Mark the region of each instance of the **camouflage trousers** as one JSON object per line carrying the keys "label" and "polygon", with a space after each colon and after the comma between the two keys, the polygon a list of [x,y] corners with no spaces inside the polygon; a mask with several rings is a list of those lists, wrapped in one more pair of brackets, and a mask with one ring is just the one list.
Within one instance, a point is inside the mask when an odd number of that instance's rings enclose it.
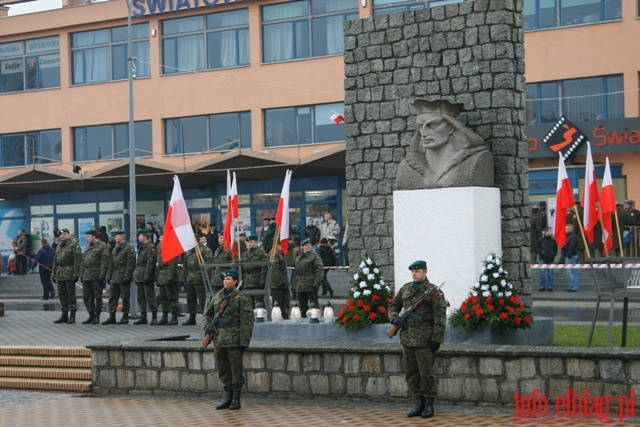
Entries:
{"label": "camouflage trousers", "polygon": [[225,390],[241,390],[245,381],[243,370],[243,350],[239,347],[228,347],[224,348],[215,348],[214,355],[215,357],[216,367],[219,373],[219,378],[223,385]]}
{"label": "camouflage trousers", "polygon": [[288,319],[290,312],[290,306],[291,296],[289,288],[275,289],[271,288],[271,295],[273,304],[277,303],[281,310],[284,319]]}
{"label": "camouflage trousers", "polygon": [[59,299],[62,307],[62,311],[77,311],[77,299],[76,294],[75,281],[71,280],[69,281],[57,281]]}
{"label": "camouflage trousers", "polygon": [[160,291],[159,298],[163,313],[177,312],[178,306],[179,301],[175,283],[169,282],[164,284],[160,285]]}
{"label": "camouflage trousers", "polygon": [[96,312],[97,314],[101,313],[102,309],[102,281],[83,281],[83,299],[87,312],[91,313]]}
{"label": "camouflage trousers", "polygon": [[318,290],[316,289],[312,291],[298,291],[298,296],[299,306],[301,313],[302,317],[306,317],[306,313],[309,309],[309,303],[313,302],[318,303]]}
{"label": "camouflage trousers", "polygon": [[187,303],[188,309],[190,314],[203,313],[204,302],[206,297],[205,292],[204,283],[186,283],[185,288],[187,296]]}
{"label": "camouflage trousers", "polygon": [[437,385],[433,374],[434,354],[429,347],[413,347],[403,346],[403,360],[405,372],[405,378],[411,393],[415,397],[423,396],[429,398],[437,397]]}
{"label": "camouflage trousers", "polygon": [[137,288],[137,300],[140,310],[146,312],[148,307],[150,311],[157,311],[157,307],[155,291],[155,286],[154,282],[136,282]]}
{"label": "camouflage trousers", "polygon": [[124,314],[128,314],[130,310],[130,282],[126,282],[122,283],[111,283],[110,291],[109,304],[109,314],[115,314],[117,310],[118,305],[118,301],[122,298],[122,303],[123,307],[122,312]]}

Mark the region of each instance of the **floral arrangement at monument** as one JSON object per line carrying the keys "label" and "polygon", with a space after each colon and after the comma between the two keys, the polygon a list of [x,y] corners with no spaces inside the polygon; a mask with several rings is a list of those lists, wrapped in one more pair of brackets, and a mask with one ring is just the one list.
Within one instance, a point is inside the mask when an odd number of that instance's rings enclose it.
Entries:
{"label": "floral arrangement at monument", "polygon": [[513,286],[507,280],[508,273],[502,268],[502,260],[493,253],[490,253],[483,262],[484,269],[480,275],[479,280],[472,288],[469,295],[452,315],[449,320],[452,325],[462,327],[468,330],[479,329],[486,326],[499,330],[513,330],[530,328],[533,321],[532,311],[525,307],[518,296],[513,290]]}
{"label": "floral arrangement at monument", "polygon": [[355,330],[374,324],[384,324],[389,323],[387,311],[389,303],[393,296],[391,288],[386,284],[376,263],[372,260],[370,256],[365,255],[358,268],[358,272],[353,276],[352,285],[348,292],[347,304],[343,306],[336,318],[336,322],[345,328]]}

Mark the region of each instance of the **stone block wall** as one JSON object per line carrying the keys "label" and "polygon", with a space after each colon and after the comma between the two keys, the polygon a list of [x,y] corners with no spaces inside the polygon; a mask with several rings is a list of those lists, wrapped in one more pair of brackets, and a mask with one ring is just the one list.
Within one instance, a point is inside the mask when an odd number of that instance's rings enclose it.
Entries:
{"label": "stone block wall", "polygon": [[[359,260],[364,252],[370,252],[389,278],[393,278],[393,209],[392,194],[397,168],[415,131],[415,116],[411,102],[416,98],[443,99],[464,104],[464,112],[457,118],[485,139],[494,156],[496,185],[501,192],[503,262],[513,284],[530,302],[529,265],[529,235],[528,156],[525,134],[525,93],[522,0],[476,0],[456,4],[345,22],[345,101],[346,131],[346,180],[350,259]],[[424,242],[433,245],[439,242]]]}

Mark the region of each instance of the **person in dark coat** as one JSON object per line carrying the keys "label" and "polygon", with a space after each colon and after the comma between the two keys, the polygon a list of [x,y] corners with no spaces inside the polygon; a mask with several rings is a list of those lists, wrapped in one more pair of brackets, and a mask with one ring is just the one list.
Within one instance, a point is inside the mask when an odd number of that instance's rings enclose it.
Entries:
{"label": "person in dark coat", "polygon": [[542,236],[542,232],[541,219],[539,213],[539,206],[536,204],[532,206],[530,217],[530,250],[531,258],[530,262],[535,265],[537,258],[536,245],[538,241]]}
{"label": "person in dark coat", "polygon": [[220,235],[221,235],[217,228],[215,224],[211,224],[209,230],[209,231],[206,236],[207,244],[207,245],[211,250],[214,254],[216,250],[220,245],[219,240]]}
{"label": "person in dark coat", "polygon": [[[565,227],[567,237],[565,246],[562,249],[565,259],[565,264],[576,264],[578,261],[578,242],[579,240],[576,235],[573,224],[570,221]],[[574,268],[568,268],[567,272],[569,280],[569,287],[565,291],[572,292],[578,292],[578,284],[577,273]]]}
{"label": "person in dark coat", "polygon": [[328,269],[326,267],[331,267],[337,265],[337,258],[334,251],[332,246],[328,242],[327,238],[322,238],[320,241],[320,245],[318,249],[318,254],[322,260],[323,264],[325,268],[324,273],[322,285],[322,295],[326,295],[328,291],[331,297],[333,297],[334,292],[327,278]]}
{"label": "person in dark coat", "polygon": [[53,262],[55,251],[48,243],[47,239],[42,238],[41,241],[41,247],[37,254],[36,253],[35,262],[30,271],[32,274],[36,266],[40,266],[39,271],[40,278],[43,289],[43,295],[42,300],[47,300],[50,298],[54,298],[55,294],[55,289],[51,280]]}
{"label": "person in dark coat", "polygon": [[[558,251],[558,247],[557,243],[553,237],[553,231],[551,227],[545,227],[545,236],[538,240],[536,244],[536,253],[539,255],[539,264],[553,264]],[[554,278],[553,273],[553,269],[549,268],[541,268],[539,274],[539,291],[553,291],[553,284]]]}

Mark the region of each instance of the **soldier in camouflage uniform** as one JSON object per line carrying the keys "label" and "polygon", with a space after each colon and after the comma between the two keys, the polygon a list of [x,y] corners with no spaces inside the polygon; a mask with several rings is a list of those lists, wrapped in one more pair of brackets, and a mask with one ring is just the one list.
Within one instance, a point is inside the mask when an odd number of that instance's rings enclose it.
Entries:
{"label": "soldier in camouflage uniform", "polygon": [[65,228],[61,230],[60,241],[56,249],[52,269],[52,279],[57,282],[59,298],[62,306],[62,316],[53,323],[75,323],[75,315],[77,308],[77,300],[76,296],[75,285],[78,280],[82,261],[82,253],[80,247],[71,236],[70,231]]}
{"label": "soldier in camouflage uniform", "polygon": [[306,317],[309,302],[318,302],[318,290],[321,286],[324,275],[324,268],[322,260],[316,253],[312,251],[312,244],[310,239],[306,239],[301,242],[302,254],[297,257],[295,263],[295,285],[297,293],[302,317]]}
{"label": "soldier in camouflage uniform", "polygon": [[[163,262],[161,254],[162,248],[163,235],[161,234],[158,246],[157,267],[157,275],[156,282],[160,289],[160,302],[162,306],[163,314],[161,319],[156,325],[177,325],[178,307],[179,301],[175,284],[178,283],[178,272],[177,270],[178,260],[177,256],[167,262]],[[173,316],[168,320],[169,313]]]}
{"label": "soldier in camouflage uniform", "polygon": [[[263,266],[259,266],[243,267],[243,273],[242,277],[243,283],[243,289],[247,290],[264,289],[265,287],[267,272],[267,265]],[[242,254],[242,261],[256,262],[257,261],[268,261],[268,256],[265,251],[258,247],[258,239],[256,235],[251,235],[247,237],[248,245],[247,251]],[[260,302],[264,302],[262,296],[252,296],[253,303]]]}
{"label": "soldier in camouflage uniform", "polygon": [[80,275],[83,286],[83,300],[90,317],[81,323],[85,324],[99,324],[102,307],[102,284],[106,277],[110,256],[109,251],[105,243],[100,240],[99,233],[95,230],[91,230],[86,233],[88,244],[85,248],[82,259],[82,265]]}
{"label": "soldier in camouflage uniform", "polygon": [[[181,279],[185,284],[187,296],[187,304],[189,311],[189,318],[181,324],[186,325],[196,325],[196,313],[203,313],[204,302],[206,297],[200,262],[196,252],[196,247],[187,251],[184,255],[184,262],[180,271]],[[207,245],[207,240],[206,236],[195,235],[199,240],[199,248],[204,263],[209,263],[213,262],[213,254],[211,250]]]}
{"label": "soldier in camouflage uniform", "polygon": [[[225,251],[224,246],[224,237],[221,233],[218,238],[218,242],[220,246],[216,249],[213,255],[213,263],[232,262],[232,250]],[[211,283],[213,288],[215,294],[223,288],[223,282],[222,275],[226,269],[225,267],[216,267],[214,271],[213,271]]]}
{"label": "soldier in camouflage uniform", "polygon": [[130,289],[136,262],[136,257],[134,249],[126,240],[126,236],[124,231],[115,231],[113,233],[116,244],[111,254],[107,275],[107,279],[111,284],[110,288],[109,307],[110,317],[102,323],[103,325],[116,324],[116,313],[120,297],[122,297],[123,315],[118,324],[128,324],[128,316],[130,308]]}
{"label": "soldier in camouflage uniform", "polygon": [[138,231],[138,253],[134,278],[137,288],[137,301],[141,311],[139,319],[132,324],[136,325],[147,324],[147,307],[151,310],[152,314],[151,325],[157,325],[157,307],[155,291],[156,266],[157,258],[157,249],[155,245],[151,240],[153,235],[150,229],[142,229]]}
{"label": "soldier in camouflage uniform", "polygon": [[[254,323],[253,305],[251,299],[240,290],[234,298],[230,299],[226,310],[219,320],[217,335],[211,327],[207,326],[206,333],[212,335],[215,352],[214,354],[220,380],[223,384],[225,392],[225,398],[215,409],[240,409],[241,405],[240,399],[241,391],[245,381],[243,370],[243,353],[250,343],[252,335]],[[231,295],[238,282],[238,273],[235,269],[225,270],[223,282],[224,288],[215,295],[205,313],[204,318],[205,325],[210,325],[224,300]]]}
{"label": "soldier in camouflage uniform", "polygon": [[403,360],[406,380],[412,394],[416,399],[416,406],[407,413],[408,417],[422,416],[422,418],[429,418],[434,416],[433,400],[437,393],[437,386],[433,373],[434,357],[444,338],[446,319],[446,299],[440,290],[432,297],[421,304],[419,308],[412,313],[406,323],[398,317],[402,309],[408,309],[423,293],[432,291],[435,287],[427,278],[427,266],[425,261],[417,260],[409,266],[413,282],[405,283],[389,304],[389,317],[392,323],[401,330],[400,335],[403,352]]}
{"label": "soldier in camouflage uniform", "polygon": [[276,302],[281,309],[283,319],[289,319],[291,296],[287,268],[287,264],[284,256],[279,246],[276,250],[276,254],[271,274],[270,289],[272,299],[274,306]]}

